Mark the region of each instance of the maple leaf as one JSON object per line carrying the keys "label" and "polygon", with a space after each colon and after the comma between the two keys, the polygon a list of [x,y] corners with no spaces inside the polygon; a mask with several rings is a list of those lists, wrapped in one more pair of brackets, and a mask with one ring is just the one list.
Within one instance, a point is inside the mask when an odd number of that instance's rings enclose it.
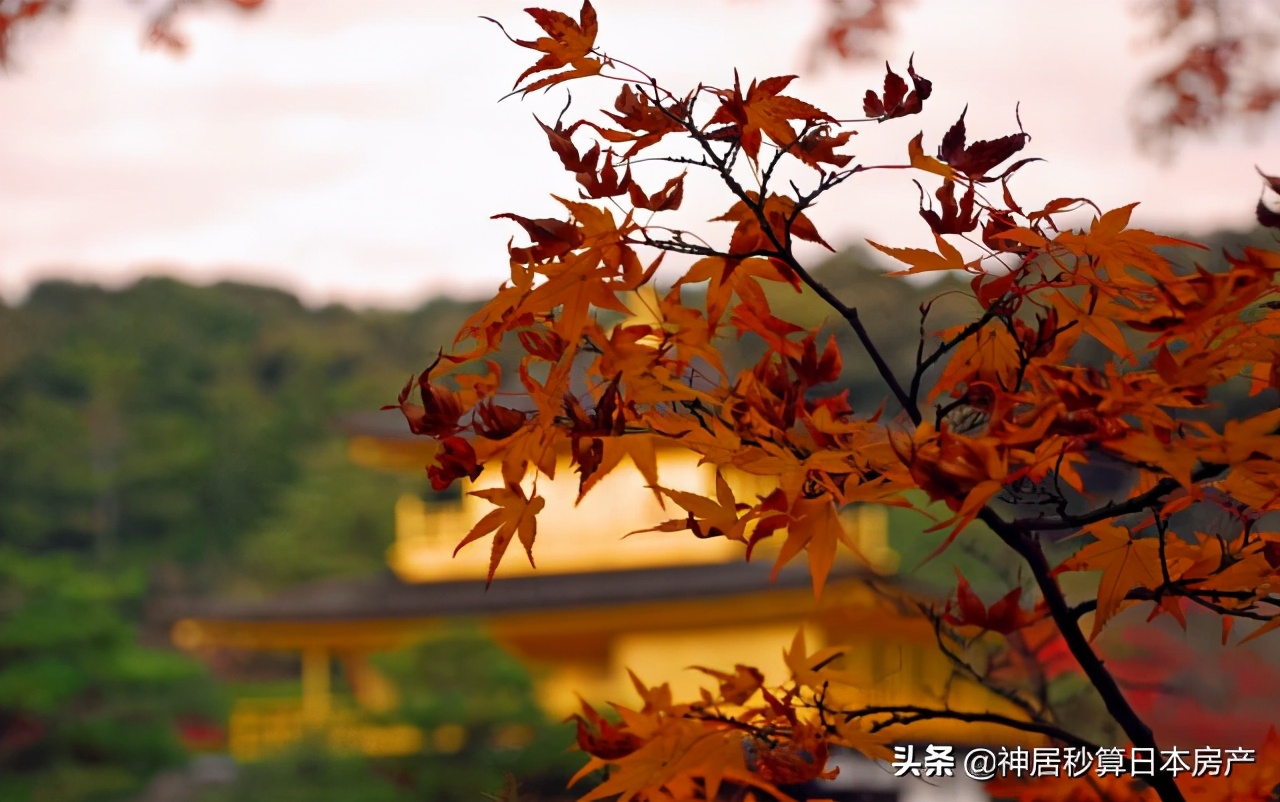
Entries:
{"label": "maple leaf", "polygon": [[984,182],[1002,179],[1025,164],[1036,159],[1018,161],[999,176],[988,178],[986,174],[1024,147],[1031,137],[1024,132],[1007,136],[994,140],[980,140],[966,146],[966,132],[964,119],[968,107],[943,138],[938,154],[938,158],[974,181]]}
{"label": "maple leaf", "polygon": [[714,678],[719,681],[718,695],[725,703],[733,705],[743,705],[763,686],[764,678],[761,672],[754,667],[737,664],[732,674],[700,666],[693,666],[693,668]]}
{"label": "maple leaf", "polygon": [[586,153],[580,155],[571,138],[574,126],[564,130],[558,123],[553,129],[534,117],[547,136],[550,146],[560,159],[566,170],[575,174],[575,179],[584,187],[580,197],[595,199],[617,196],[630,193],[634,196],[634,188],[629,167],[620,176],[613,162],[614,155],[611,149],[605,153],[603,163],[600,162],[601,151],[599,143],[593,143]]}
{"label": "maple leaf", "polygon": [[492,583],[497,567],[513,538],[518,537],[532,565],[533,561],[532,548],[536,535],[536,516],[545,505],[545,499],[539,496],[527,497],[521,485],[509,482],[505,487],[472,491],[468,494],[490,501],[498,507],[481,518],[454,549],[454,555],[466,545],[493,532],[490,562],[487,577],[486,588]]}
{"label": "maple leaf", "polygon": [[954,196],[955,182],[949,177],[935,193],[943,211],[940,215],[932,209],[924,209],[923,204],[923,190],[920,213],[936,235],[965,233],[974,230],[978,224],[978,215],[974,205],[975,193],[975,183],[970,183],[958,203]]}
{"label": "maple leaf", "polygon": [[[465,409],[464,400],[459,394],[431,382],[430,375],[440,362],[440,356],[415,379],[411,377],[399,394],[396,405],[383,406],[382,410],[400,409],[413,433],[433,437],[448,437],[461,429],[459,421]],[[422,403],[416,404],[409,402],[416,383]]]}
{"label": "maple leaf", "polygon": [[745,154],[753,161],[757,160],[763,134],[768,136],[778,147],[786,149],[796,144],[797,135],[789,121],[802,120],[807,124],[837,122],[829,114],[801,100],[780,94],[796,76],[780,76],[752,82],[745,95],[742,91],[736,70],[733,90],[714,90],[722,101],[706,125],[730,125]]}
{"label": "maple leaf", "polygon": [[501,440],[509,437],[521,428],[527,422],[527,414],[523,411],[495,404],[491,400],[477,405],[472,427],[479,436],[492,440]]}
{"label": "maple leaf", "polygon": [[441,447],[436,455],[436,464],[429,466],[427,472],[433,489],[438,492],[446,490],[456,479],[464,477],[474,481],[484,469],[478,465],[474,449],[468,441],[460,437],[454,436],[441,440]]}
{"label": "maple leaf", "polygon": [[510,249],[511,258],[515,261],[529,263],[541,263],[563,256],[581,245],[584,239],[583,233],[570,222],[546,218],[532,219],[511,213],[494,214],[491,219],[511,219],[518,223],[528,234],[534,244],[529,248]]}
{"label": "maple leaf", "polygon": [[643,745],[643,739],[606,719],[584,700],[580,700],[582,715],[574,714],[568,719],[576,722],[576,741],[579,749],[586,753],[603,760],[616,760],[634,752]]}
{"label": "maple leaf", "polygon": [[956,170],[949,165],[924,153],[922,144],[923,132],[916,135],[908,144],[908,159],[911,167],[940,175],[946,178],[954,178],[957,174]]}
{"label": "maple leaf", "polygon": [[834,779],[838,773],[838,769],[827,771],[828,750],[826,740],[812,725],[802,724],[793,728],[791,736],[784,740],[754,738],[747,749],[750,760],[749,768],[765,781],[779,785],[799,785],[819,779]]}
{"label": "maple leaf", "polygon": [[810,572],[815,598],[820,598],[836,557],[838,544],[842,543],[849,549],[856,552],[856,545],[850,540],[831,497],[823,495],[817,498],[796,500],[789,513],[790,521],[787,525],[787,535],[780,549],[770,577],[775,580],[783,567],[803,550],[807,552]]}
{"label": "maple leaf", "polygon": [[[510,41],[520,46],[538,51],[544,54],[535,64],[524,71],[515,82],[516,90],[525,94],[569,80],[599,73],[603,65],[600,59],[590,57],[598,31],[598,23],[596,13],[589,0],[584,0],[578,21],[561,12],[529,7],[527,12],[547,35],[534,41],[518,40],[511,37],[500,23],[488,17],[481,17],[499,26]],[[520,85],[527,77],[540,72],[560,69],[567,66],[573,69],[539,79],[521,89]]]}
{"label": "maple leaf", "polygon": [[[1158,538],[1134,539],[1127,528],[1107,522],[1089,528],[1088,533],[1095,538],[1094,542],[1083,547],[1063,565],[1062,570],[1080,570],[1101,571],[1091,639],[1097,636],[1101,629],[1121,608],[1129,591],[1135,588],[1155,589],[1163,585],[1164,581],[1160,563],[1160,548]],[[1170,565],[1173,575],[1180,575],[1180,565]]]}
{"label": "maple leaf", "polygon": [[[824,683],[856,685],[860,682],[857,676],[851,672],[834,669],[830,666],[845,654],[845,647],[831,646],[821,648],[812,653],[808,652],[805,631],[802,626],[795,634],[789,647],[783,650],[784,662],[796,684],[807,687],[822,687]],[[795,716],[794,711],[784,707],[782,713],[786,715]]]}
{"label": "maple leaf", "polygon": [[913,57],[909,61],[908,72],[914,87],[908,94],[906,82],[890,68],[887,61],[883,95],[879,96],[872,89],[866,92],[863,107],[867,116],[882,121],[917,113],[922,110],[923,101],[929,98],[932,92],[932,83],[918,75],[914,70]]}
{"label": "maple leaf", "polygon": [[805,164],[822,172],[824,164],[831,164],[837,167],[844,167],[854,158],[849,155],[835,153],[834,149],[843,145],[857,132],[852,130],[842,131],[834,135],[829,134],[828,126],[817,126],[801,137],[790,151]]}
{"label": "maple leaf", "polygon": [[627,536],[652,531],[675,531],[690,530],[697,538],[725,537],[731,540],[745,541],[745,528],[754,516],[739,514],[753,509],[751,505],[737,501],[732,489],[720,471],[716,475],[716,499],[712,500],[694,493],[661,487],[654,488],[689,512],[685,519],[672,519],[652,527],[631,532]]}
{"label": "maple leaf", "polygon": [[592,127],[607,141],[617,143],[632,142],[623,158],[630,158],[643,149],[655,144],[668,134],[686,131],[682,123],[688,116],[687,103],[677,103],[665,107],[651,99],[642,91],[634,91],[630,85],[624,85],[615,102],[616,113],[606,111],[605,114],[625,130],[621,131],[607,129],[590,122],[583,123]]}
{"label": "maple leaf", "polygon": [[[617,707],[629,729],[645,728],[652,731],[650,737],[635,751],[609,764],[615,767],[606,779],[582,798],[581,802],[612,798],[625,802],[640,798],[652,798],[647,792],[653,789],[686,789],[677,798],[693,798],[694,780],[700,780],[709,795],[716,793],[725,779],[759,789],[781,800],[791,799],[770,784],[748,770],[742,732],[710,727],[696,720],[672,717],[655,722],[652,715],[645,716]],[[592,769],[605,764],[593,761],[571,780],[571,785],[584,776],[588,767]]]}
{"label": "maple leaf", "polygon": [[[601,437],[617,437],[625,433],[628,405],[623,400],[619,389],[620,373],[607,386],[591,411],[587,412],[573,394],[567,392],[564,397],[564,410],[569,422],[572,458],[580,473],[580,497],[588,479],[598,471],[604,456],[604,443]],[[589,447],[583,450],[582,439],[588,439]]]}
{"label": "maple leaf", "polygon": [[[1174,279],[1168,259],[1153,249],[1160,247],[1190,247],[1203,250],[1205,246],[1193,242],[1155,234],[1146,230],[1128,228],[1130,218],[1137,202],[1107,212],[1095,218],[1088,233],[1063,232],[1054,239],[1054,244],[1065,248],[1075,256],[1091,258],[1107,271],[1104,276],[1096,277],[1096,272],[1078,264],[1074,276],[1103,288],[1126,281],[1125,270],[1138,270],[1157,280]],[[1141,288],[1147,289],[1145,282]]]}
{"label": "maple leaf", "polygon": [[[779,246],[775,242],[788,249],[792,237],[819,244],[830,250],[835,250],[822,239],[810,220],[802,213],[796,213],[794,199],[771,193],[761,206],[758,193],[746,191],[746,200],[739,200],[724,214],[711,220],[737,222],[729,247],[731,255],[745,257],[760,252],[775,252]],[[760,215],[764,217],[768,228],[761,225]]]}
{"label": "maple leaf", "polygon": [[655,212],[673,210],[678,209],[683,201],[683,183],[686,173],[681,174],[667,181],[663,187],[651,195],[646,195],[637,184],[631,183],[628,188],[630,200],[635,207]]}
{"label": "maple leaf", "polygon": [[1026,611],[1020,605],[1023,588],[1018,586],[987,608],[973,591],[966,579],[956,568],[957,581],[956,602],[959,615],[952,614],[950,600],[942,618],[955,626],[975,626],[1005,635],[1033,624],[1043,617],[1043,611]]}
{"label": "maple leaf", "polygon": [[935,232],[934,237],[939,249],[938,253],[924,249],[910,248],[894,248],[885,246],[870,240],[865,240],[874,248],[910,266],[907,270],[891,272],[891,276],[943,270],[965,269],[967,265],[959,251]]}
{"label": "maple leaf", "polygon": [[747,304],[757,310],[767,306],[767,301],[756,279],[789,283],[799,291],[799,278],[789,267],[774,260],[759,258],[738,259],[713,256],[698,260],[676,284],[677,289],[686,284],[708,282],[706,293],[707,314],[710,320],[719,321],[735,293]]}

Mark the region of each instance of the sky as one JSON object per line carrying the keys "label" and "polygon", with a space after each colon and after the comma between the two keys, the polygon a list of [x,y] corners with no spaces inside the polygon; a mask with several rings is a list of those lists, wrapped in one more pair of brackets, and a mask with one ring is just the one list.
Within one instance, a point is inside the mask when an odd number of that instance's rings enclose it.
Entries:
{"label": "sky", "polygon": [[[0,79],[0,296],[15,303],[40,279],[56,277],[120,285],[157,272],[203,283],[226,278],[283,286],[312,304],[409,307],[438,292],[471,297],[493,292],[509,273],[506,244],[521,231],[493,214],[556,215],[551,193],[573,197],[577,187],[550,151],[532,116],[552,121],[566,101],[563,87],[528,99],[502,98],[537,54],[511,45],[483,15],[500,20],[517,39],[541,33],[521,9],[528,0],[272,0],[250,15],[216,4],[194,7],[179,22],[191,45],[182,58],[141,47],[144,19],[136,1],[81,0],[72,14],[18,40],[14,66]],[[1159,52],[1143,44],[1150,31],[1129,4],[1106,0],[969,0],[914,0],[897,15],[897,32],[879,50],[903,74],[909,54],[935,88],[923,114],[882,125],[863,125],[847,149],[862,162],[903,162],[906,142],[921,130],[929,152],[966,106],[970,140],[1016,133],[1015,108],[1032,140],[1023,154],[1047,159],[1022,169],[1012,185],[1023,206],[1063,196],[1088,196],[1105,209],[1140,201],[1133,224],[1191,234],[1249,225],[1261,185],[1253,165],[1280,170],[1259,132],[1232,130],[1214,140],[1186,142],[1167,163],[1139,149],[1130,125],[1140,83],[1160,65]],[[883,64],[812,65],[822,0],[598,0],[601,48],[646,69],[673,90],[750,78],[801,73],[788,91],[840,117],[861,117],[861,96],[883,80]],[[917,214],[918,192],[906,170],[861,175],[822,201],[810,217],[836,247],[872,239],[890,246],[929,246],[932,236]],[[679,222],[728,236],[727,224],[703,222],[728,208],[728,197],[707,184],[692,186]],[[568,84],[581,117],[612,100],[583,81]],[[639,176],[651,191],[663,177],[651,171]]]}

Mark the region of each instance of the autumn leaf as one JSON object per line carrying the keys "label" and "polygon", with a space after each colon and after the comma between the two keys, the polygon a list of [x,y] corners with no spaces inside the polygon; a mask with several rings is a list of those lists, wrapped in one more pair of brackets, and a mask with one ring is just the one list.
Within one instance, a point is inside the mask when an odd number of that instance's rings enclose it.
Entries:
{"label": "autumn leaf", "polygon": [[982,182],[998,180],[1008,175],[1032,159],[1016,163],[999,176],[988,178],[987,173],[1023,148],[1031,137],[1023,132],[995,139],[976,141],[966,146],[966,130],[964,118],[968,107],[943,138],[938,153],[938,159],[973,180]]}
{"label": "autumn leaf", "polygon": [[513,539],[518,537],[533,565],[532,547],[536,536],[536,516],[545,505],[545,499],[539,496],[528,497],[519,484],[509,484],[504,487],[473,491],[468,494],[490,501],[498,507],[481,518],[454,549],[454,554],[470,543],[492,533],[493,537],[486,587],[492,583],[498,564]]}
{"label": "autumn leaf", "polygon": [[729,704],[736,705],[743,705],[763,686],[764,678],[761,672],[754,667],[738,664],[732,674],[700,666],[694,666],[693,668],[718,680],[719,684],[718,694],[720,699]]}
{"label": "autumn leaf", "polygon": [[654,488],[687,511],[689,515],[683,519],[672,519],[653,527],[630,532],[627,536],[653,531],[676,531],[689,530],[698,538],[724,537],[731,540],[745,541],[745,528],[754,516],[741,514],[752,509],[752,505],[737,501],[731,487],[721,472],[716,473],[716,498],[713,500],[694,493],[661,487]]}
{"label": "autumn leaf", "polygon": [[778,553],[771,576],[775,581],[782,568],[802,551],[807,552],[810,571],[815,598],[820,598],[835,560],[839,544],[843,544],[849,549],[856,552],[856,548],[846,532],[831,498],[822,496],[814,499],[799,499],[791,508],[786,537]]}
{"label": "autumn leaf", "polygon": [[791,737],[784,740],[774,739],[753,739],[747,750],[751,759],[749,768],[765,781],[779,785],[799,785],[821,779],[834,779],[838,774],[838,768],[827,772],[828,751],[826,739],[811,725],[802,724],[792,730]]}
{"label": "autumn leaf", "polygon": [[[1091,639],[1096,637],[1103,627],[1121,608],[1129,591],[1136,588],[1154,589],[1160,587],[1164,582],[1160,564],[1160,548],[1158,538],[1134,539],[1127,528],[1109,522],[1090,528],[1089,534],[1096,538],[1094,542],[1082,548],[1063,565],[1063,570],[1078,570],[1101,571]],[[1180,574],[1177,566],[1171,569]]]}
{"label": "autumn leaf", "polygon": [[830,250],[834,250],[820,235],[808,217],[802,213],[797,213],[795,201],[782,195],[770,194],[762,204],[754,191],[747,191],[745,200],[738,201],[724,214],[711,220],[737,222],[730,242],[729,251],[732,256],[743,258],[765,252],[774,252],[781,245],[786,248],[793,238],[819,244]]}
{"label": "autumn leaf", "polygon": [[616,760],[634,752],[643,745],[644,741],[634,733],[628,731],[601,716],[591,705],[580,699],[582,714],[573,714],[569,720],[576,722],[576,741],[579,749],[586,753],[603,760]]}
{"label": "autumn leaf", "polygon": [[[399,394],[396,405],[383,406],[382,410],[400,409],[413,433],[438,438],[453,435],[461,429],[460,419],[465,410],[466,400],[458,393],[431,381],[430,374],[439,364],[440,356],[415,379],[411,378]],[[413,404],[410,400],[416,385],[422,404]]]}
{"label": "autumn leaf", "polygon": [[956,573],[958,580],[956,595],[957,614],[952,614],[950,601],[943,616],[944,620],[956,626],[972,626],[1006,635],[1035,623],[1043,617],[1044,611],[1027,611],[1021,607],[1022,588],[1018,586],[987,608],[973,591],[966,579],[957,568]]}
{"label": "autumn leaf", "polygon": [[511,250],[511,255],[514,260],[522,262],[539,263],[548,261],[564,255],[581,245],[584,239],[583,233],[570,222],[546,218],[532,219],[510,213],[493,215],[492,219],[509,219],[515,221],[526,231],[533,243],[532,247]]}
{"label": "autumn leaf", "polygon": [[687,117],[687,104],[675,103],[667,108],[652,100],[642,91],[634,89],[629,85],[624,85],[615,102],[616,113],[605,111],[606,115],[625,130],[620,131],[604,128],[588,121],[583,123],[591,126],[607,141],[615,143],[631,142],[630,146],[622,156],[628,159],[640,151],[657,143],[670,134],[685,131],[682,121]]}
{"label": "autumn leaf", "polygon": [[920,213],[936,235],[966,233],[975,229],[978,225],[978,214],[974,204],[975,196],[975,185],[971,182],[959,200],[955,198],[955,182],[949,177],[935,193],[941,208],[941,214],[931,209],[926,209],[921,205]]}
{"label": "autumn leaf", "polygon": [[797,141],[791,152],[804,163],[822,172],[824,164],[830,164],[841,168],[847,166],[853,157],[849,155],[835,153],[835,149],[847,143],[857,131],[847,130],[831,135],[827,126],[816,126]]}
{"label": "autumn leaf", "polygon": [[965,269],[967,265],[959,251],[943,239],[939,234],[935,233],[935,241],[940,249],[937,253],[925,249],[909,248],[891,248],[867,239],[868,244],[885,254],[909,265],[907,270],[893,272],[887,275],[902,275],[943,270]]}
{"label": "autumn leaf", "polygon": [[911,167],[933,173],[952,180],[956,175],[955,169],[941,161],[924,153],[922,144],[923,131],[914,137],[908,144],[908,151],[909,163]]}
{"label": "autumn leaf", "polygon": [[674,210],[679,208],[683,200],[683,193],[685,173],[681,174],[667,181],[663,187],[651,195],[646,195],[637,184],[631,182],[628,186],[629,197],[633,205],[638,208],[656,212]]}
{"label": "autumn leaf", "polygon": [[869,117],[882,121],[917,113],[922,110],[923,101],[929,98],[932,92],[932,83],[915,72],[912,57],[909,61],[908,72],[914,87],[908,94],[906,82],[890,68],[886,61],[883,95],[877,95],[872,89],[866,92],[863,107],[864,113]]}
{"label": "autumn leaf", "polygon": [[[518,77],[514,85],[519,91],[525,94],[569,80],[599,73],[603,62],[591,56],[598,30],[596,13],[589,0],[584,0],[578,21],[561,12],[535,8],[525,9],[547,35],[534,41],[518,40],[507,35],[512,42],[520,46],[542,52],[543,56]],[[537,73],[561,69],[567,65],[571,70],[544,77],[522,88],[520,84],[528,77]],[[498,25],[506,36],[506,31],[500,23],[488,17],[481,17]]]}
{"label": "autumn leaf", "polygon": [[763,133],[780,148],[788,148],[796,144],[797,134],[789,121],[798,120],[809,124],[837,122],[830,115],[807,103],[780,93],[797,77],[793,75],[769,78],[759,82],[753,81],[744,96],[738,75],[735,70],[733,90],[715,90],[722,102],[708,121],[707,126],[730,125],[735,138],[740,142],[743,152],[753,161],[757,160]]}
{"label": "autumn leaf", "polygon": [[461,437],[453,436],[441,440],[441,447],[436,456],[436,464],[429,466],[427,472],[433,489],[438,492],[445,491],[456,479],[464,477],[474,481],[480,474],[484,468],[477,463],[476,453],[470,443]]}
{"label": "autumn leaf", "polygon": [[1158,247],[1188,247],[1203,249],[1202,245],[1137,229],[1128,228],[1130,216],[1138,204],[1134,203],[1108,211],[1096,218],[1087,233],[1063,232],[1054,239],[1055,245],[1063,247],[1076,256],[1090,258],[1107,271],[1103,276],[1095,278],[1095,271],[1076,271],[1083,280],[1105,288],[1107,283],[1117,284],[1126,280],[1126,271],[1138,270],[1155,279],[1174,278],[1169,269],[1169,260],[1154,249]]}

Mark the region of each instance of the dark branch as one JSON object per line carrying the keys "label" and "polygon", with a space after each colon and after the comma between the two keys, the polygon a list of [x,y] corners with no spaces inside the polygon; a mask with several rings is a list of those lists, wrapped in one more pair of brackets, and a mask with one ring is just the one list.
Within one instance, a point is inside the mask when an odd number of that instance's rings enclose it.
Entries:
{"label": "dark branch", "polygon": [[[1179,483],[1170,477],[1160,480],[1151,490],[1121,502],[1108,504],[1085,513],[1055,517],[1017,519],[1006,524],[1022,532],[1036,532],[1070,530],[1117,517],[1142,511],[1180,487]],[[1193,483],[1212,479],[1225,470],[1226,466],[1214,464],[1205,464],[1191,474]]]}
{"label": "dark branch", "polygon": [[870,729],[874,732],[892,726],[903,726],[927,720],[951,720],[969,723],[988,723],[1016,730],[1044,735],[1062,743],[1077,747],[1083,747],[1092,751],[1098,748],[1095,744],[1053,724],[1037,721],[1026,721],[988,712],[964,711],[930,708],[912,705],[887,705],[867,707],[852,711],[843,712],[846,721],[885,715],[889,718],[874,723]]}

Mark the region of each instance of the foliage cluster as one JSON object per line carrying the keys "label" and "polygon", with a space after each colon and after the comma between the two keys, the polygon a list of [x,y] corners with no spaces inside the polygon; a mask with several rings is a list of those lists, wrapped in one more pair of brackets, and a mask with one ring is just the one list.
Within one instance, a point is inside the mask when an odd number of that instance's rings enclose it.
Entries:
{"label": "foliage cluster", "polygon": [[[786,798],[780,787],[827,776],[826,756],[834,745],[882,758],[924,720],[981,721],[1093,749],[1070,710],[1043,692],[1057,674],[1079,671],[1133,749],[1158,750],[1159,741],[1101,656],[1094,640],[1122,609],[1140,607],[1185,626],[1189,607],[1217,614],[1225,641],[1241,621],[1248,641],[1280,626],[1280,538],[1265,515],[1280,508],[1279,327],[1274,243],[1222,253],[1224,268],[1212,271],[1195,254],[1205,246],[1131,227],[1134,204],[1104,211],[1082,196],[1063,196],[1038,207],[1018,202],[1014,188],[1030,136],[1022,130],[974,141],[961,114],[929,156],[923,131],[906,140],[902,163],[864,164],[845,151],[854,135],[919,112],[935,90],[911,62],[865,93],[860,115],[834,115],[788,93],[795,75],[675,90],[597,46],[598,16],[587,1],[576,18],[559,11],[528,9],[542,36],[510,41],[538,56],[514,83],[522,96],[584,78],[618,87],[613,107],[574,121],[537,122],[553,153],[577,183],[578,199],[554,196],[565,212],[554,219],[502,213],[525,234],[509,246],[511,279],[460,328],[453,353],[443,353],[403,389],[397,402],[413,431],[441,442],[429,473],[436,488],[500,470],[502,486],[473,492],[495,506],[459,543],[490,542],[490,581],[514,542],[533,559],[543,478],[554,478],[557,451],[569,451],[582,497],[625,458],[635,463],[650,491],[679,511],[657,529],[739,541],[747,558],[761,539],[781,540],[774,570],[805,555],[819,597],[839,550],[852,547],[837,511],[855,502],[911,506],[913,492],[945,505],[940,553],[969,525],[984,527],[987,542],[1016,556],[1023,570],[1003,598],[988,607],[961,576],[950,603],[923,609],[960,678],[978,682],[1017,708],[1016,715],[954,708],[944,697],[934,706],[863,706],[839,648],[810,651],[800,636],[785,655],[792,676],[771,681],[741,664],[695,701],[675,701],[666,686],[641,687],[642,709],[619,708],[619,725],[584,707],[578,743],[609,777],[583,799],[716,799],[723,793]],[[918,209],[934,247],[872,246],[906,266],[900,273],[967,273],[966,320],[941,326],[924,304],[913,358],[893,364],[862,319],[862,304],[844,302],[797,255],[798,241],[829,247],[807,213],[872,170],[903,170],[930,184]],[[1269,799],[1279,779],[1269,751],[1257,765],[1221,782],[1157,771],[1147,782],[1086,785],[1062,778],[1000,788],[1023,797]],[[847,327],[886,389],[882,397],[858,398],[836,387],[844,356],[835,338],[781,316],[765,287],[808,289]],[[662,485],[655,454],[657,444],[684,448],[717,471],[709,496]],[[688,192],[710,185],[723,192],[726,236],[685,228],[676,214]],[[717,342],[724,333],[760,338],[764,353],[742,371],[726,365]],[[494,354],[515,340],[523,351],[517,374],[528,404],[508,402]],[[724,477],[734,471],[775,479],[777,489],[754,499],[736,498]],[[641,293],[671,255],[679,278],[651,301]],[[1068,597],[1067,583],[1086,573],[1098,578],[1088,593]],[[608,315],[635,312],[642,305],[647,322],[610,325]],[[1091,209],[1094,219],[1082,229],[1065,225],[1070,214]],[[1275,226],[1276,214],[1259,201],[1258,222]],[[1247,401],[1224,408],[1224,393]]]}
{"label": "foliage cluster", "polygon": [[222,713],[221,703],[202,667],[180,655],[139,646],[134,618],[145,586],[140,570],[110,576],[78,567],[69,556],[37,557],[0,546],[0,801],[90,802],[121,799],[137,791],[153,772],[183,760],[176,724],[182,717],[215,721]]}

